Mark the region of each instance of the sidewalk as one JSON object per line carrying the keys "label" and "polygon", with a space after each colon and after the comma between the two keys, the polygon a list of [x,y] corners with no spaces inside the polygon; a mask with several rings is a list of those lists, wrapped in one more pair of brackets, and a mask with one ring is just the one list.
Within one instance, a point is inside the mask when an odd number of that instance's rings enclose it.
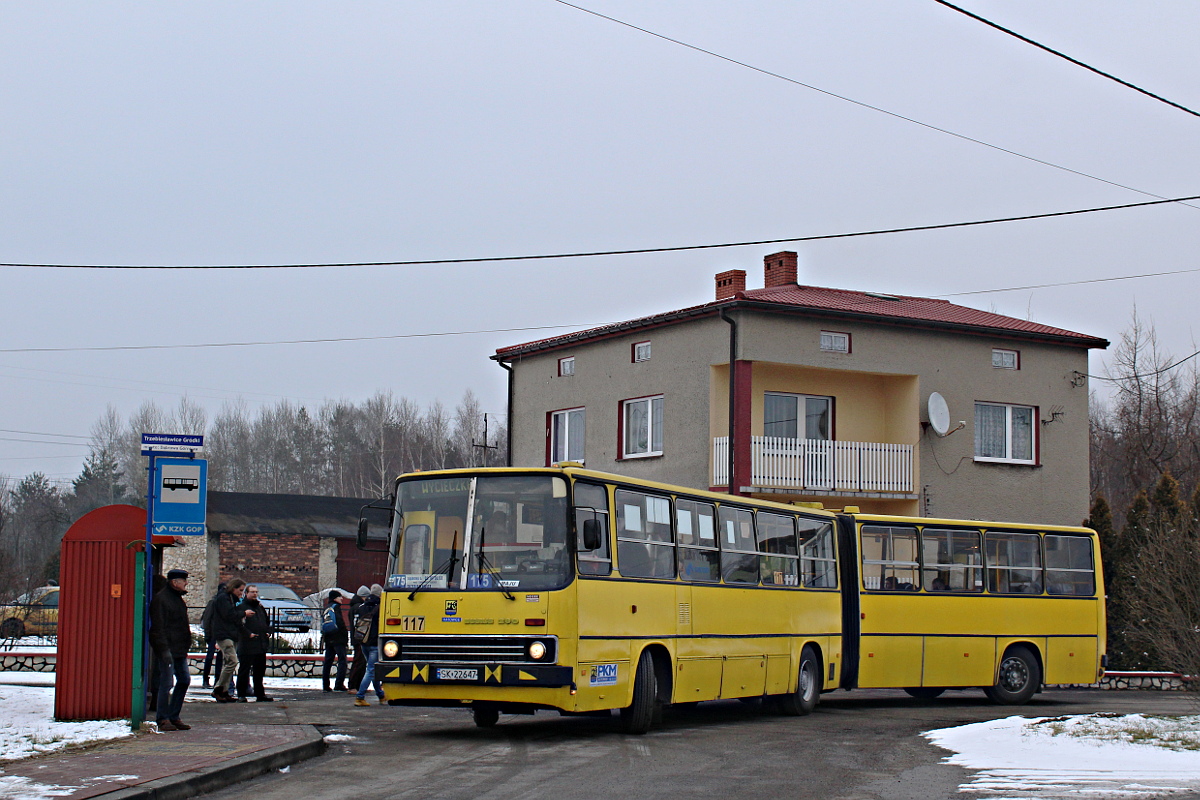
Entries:
{"label": "sidewalk", "polygon": [[287,707],[302,700],[295,697],[264,705],[252,703],[220,706],[202,700],[191,690],[182,716],[194,727],[186,731],[157,732],[146,727],[135,736],[80,749],[64,751],[13,762],[0,762],[0,800],[21,800],[50,797],[78,800],[91,797],[106,800],[174,800],[213,791],[319,755],[326,749],[322,735],[314,725],[289,723]]}

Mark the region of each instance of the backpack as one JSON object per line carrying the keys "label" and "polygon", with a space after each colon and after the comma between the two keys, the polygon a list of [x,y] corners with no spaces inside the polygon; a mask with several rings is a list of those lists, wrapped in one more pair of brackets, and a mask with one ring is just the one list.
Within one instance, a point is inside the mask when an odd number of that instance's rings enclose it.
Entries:
{"label": "backpack", "polygon": [[375,621],[375,616],[371,611],[360,616],[355,622],[352,633],[353,640],[355,644],[363,644],[369,636],[373,625]]}
{"label": "backpack", "polygon": [[214,596],[208,603],[204,610],[199,624],[206,637],[210,637],[212,620],[214,612],[216,597]]}
{"label": "backpack", "polygon": [[336,607],[331,605],[323,613],[321,629],[321,634],[331,635],[337,633],[339,629],[337,618],[337,611]]}

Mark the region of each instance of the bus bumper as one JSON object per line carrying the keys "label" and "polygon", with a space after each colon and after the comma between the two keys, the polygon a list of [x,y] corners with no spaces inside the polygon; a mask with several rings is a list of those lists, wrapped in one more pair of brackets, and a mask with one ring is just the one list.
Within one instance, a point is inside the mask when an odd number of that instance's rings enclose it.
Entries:
{"label": "bus bumper", "polygon": [[570,666],[544,665],[521,665],[486,663],[481,664],[402,662],[377,662],[376,667],[376,678],[382,683],[394,683],[420,685],[518,686],[559,688],[572,685],[573,673]]}

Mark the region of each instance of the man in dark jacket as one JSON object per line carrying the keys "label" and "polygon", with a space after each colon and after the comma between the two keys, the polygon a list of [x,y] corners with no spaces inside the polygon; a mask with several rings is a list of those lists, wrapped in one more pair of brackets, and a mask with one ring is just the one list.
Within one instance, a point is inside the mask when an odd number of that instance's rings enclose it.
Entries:
{"label": "man in dark jacket", "polygon": [[212,693],[218,702],[235,702],[227,690],[238,666],[238,661],[235,644],[240,637],[242,629],[242,623],[247,617],[255,615],[254,611],[238,606],[247,584],[241,579],[236,578],[228,581],[225,591],[217,596],[214,604],[212,617],[213,635],[221,652],[223,660],[222,668]]}
{"label": "man in dark jacket", "polygon": [[265,609],[258,600],[258,589],[256,585],[250,584],[245,587],[245,593],[239,608],[248,612],[242,623],[242,631],[236,648],[240,662],[237,687],[238,702],[246,702],[250,691],[250,678],[253,673],[254,693],[257,702],[270,702],[274,699],[266,695],[263,683],[266,669],[266,658],[270,637],[273,631]]}
{"label": "man in dark jacket", "polygon": [[167,573],[167,586],[154,595],[150,609],[151,619],[150,640],[159,676],[156,720],[161,731],[186,730],[191,727],[181,721],[180,716],[190,679],[187,661],[187,655],[191,642],[191,633],[185,600],[188,572],[175,568]]}

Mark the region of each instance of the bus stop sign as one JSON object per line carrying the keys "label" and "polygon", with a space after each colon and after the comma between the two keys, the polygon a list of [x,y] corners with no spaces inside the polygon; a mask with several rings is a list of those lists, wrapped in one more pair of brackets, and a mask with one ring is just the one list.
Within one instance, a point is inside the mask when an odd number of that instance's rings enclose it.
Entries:
{"label": "bus stop sign", "polygon": [[170,458],[156,458],[153,482],[153,512],[152,527],[154,535],[204,535],[206,527],[207,464],[206,459]]}

